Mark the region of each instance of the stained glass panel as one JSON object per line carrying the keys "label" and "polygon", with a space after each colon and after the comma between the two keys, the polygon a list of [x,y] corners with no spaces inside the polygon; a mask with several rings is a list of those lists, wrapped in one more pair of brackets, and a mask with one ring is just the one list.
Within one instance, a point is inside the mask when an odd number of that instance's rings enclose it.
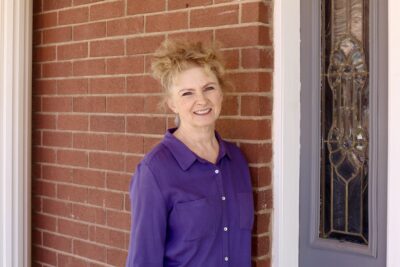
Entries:
{"label": "stained glass panel", "polygon": [[321,0],[321,134],[321,170],[320,237],[368,245],[368,154],[369,112],[368,63],[369,57],[368,36],[368,0]]}

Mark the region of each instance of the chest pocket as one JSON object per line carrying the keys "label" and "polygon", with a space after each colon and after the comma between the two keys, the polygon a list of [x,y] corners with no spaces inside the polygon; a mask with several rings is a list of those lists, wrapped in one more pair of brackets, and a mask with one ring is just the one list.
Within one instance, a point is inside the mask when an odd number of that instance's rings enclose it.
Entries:
{"label": "chest pocket", "polygon": [[240,218],[240,228],[242,229],[246,229],[251,230],[253,225],[254,217],[254,210],[253,197],[252,192],[248,192],[246,193],[238,193],[239,206]]}
{"label": "chest pocket", "polygon": [[180,231],[184,240],[187,241],[196,240],[206,236],[207,235],[215,235],[216,231],[221,219],[222,212],[221,207],[217,201],[211,198],[204,198],[200,199],[176,204],[176,209],[181,223],[181,227]]}

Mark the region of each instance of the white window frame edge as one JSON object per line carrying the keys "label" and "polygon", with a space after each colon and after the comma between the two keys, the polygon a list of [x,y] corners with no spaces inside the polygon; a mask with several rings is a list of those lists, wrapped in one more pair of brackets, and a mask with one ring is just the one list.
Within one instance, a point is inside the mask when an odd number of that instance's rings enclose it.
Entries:
{"label": "white window frame edge", "polygon": [[274,167],[273,176],[274,204],[272,246],[272,267],[297,267],[299,252],[299,193],[300,161],[300,0],[283,0],[274,2],[274,20],[273,24],[274,40],[274,84],[273,135]]}
{"label": "white window frame edge", "polygon": [[[272,247],[272,267],[298,267],[299,239],[299,187],[300,139],[300,0],[283,0],[274,2],[274,49],[275,55],[274,66],[274,120],[273,124],[274,156],[273,160],[274,164],[274,205]],[[396,13],[400,8],[400,2],[396,0],[388,0],[388,104],[388,192],[387,199],[388,203],[387,234],[387,267],[400,266],[400,255],[397,244],[400,237],[400,215],[398,211],[398,204],[400,200],[400,181],[397,176],[398,172],[396,167],[400,159],[399,153],[400,149],[400,125],[399,121],[400,115],[400,75],[400,26],[400,16]]]}
{"label": "white window frame edge", "polygon": [[14,0],[12,1],[0,1],[0,237],[0,266],[26,267],[31,265],[31,104],[32,34],[32,0]]}
{"label": "white window frame edge", "polygon": [[388,152],[388,200],[387,212],[388,216],[387,221],[387,267],[400,266],[400,254],[398,248],[398,241],[400,238],[400,215],[398,211],[398,204],[400,201],[400,182],[398,174],[398,167],[400,160],[400,142],[399,138],[400,134],[400,82],[400,53],[399,49],[400,45],[400,16],[397,14],[400,9],[400,2],[397,0],[388,0],[388,77]]}

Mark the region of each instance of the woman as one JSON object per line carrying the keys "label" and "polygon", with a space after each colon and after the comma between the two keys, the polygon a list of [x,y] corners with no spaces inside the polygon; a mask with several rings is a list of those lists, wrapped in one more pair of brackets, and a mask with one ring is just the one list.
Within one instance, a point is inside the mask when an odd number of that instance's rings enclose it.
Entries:
{"label": "woman", "polygon": [[158,267],[165,266],[214,267],[227,266],[242,267],[251,266],[251,233],[253,221],[253,207],[252,190],[247,163],[238,148],[234,145],[223,140],[215,130],[215,123],[220,113],[223,96],[222,90],[226,85],[224,78],[224,69],[216,50],[199,43],[190,43],[183,41],[166,41],[156,52],[152,67],[154,76],[159,79],[166,92],[166,104],[177,116],[177,128],[168,130],[163,140],[149,153],[144,158],[138,166],[132,180],[130,189],[132,216],[132,224],[128,257],[126,267]]}

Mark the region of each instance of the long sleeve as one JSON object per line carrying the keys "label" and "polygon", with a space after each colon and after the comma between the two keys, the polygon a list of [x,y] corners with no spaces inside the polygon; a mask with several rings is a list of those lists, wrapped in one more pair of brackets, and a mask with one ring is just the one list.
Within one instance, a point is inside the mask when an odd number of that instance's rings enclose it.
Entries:
{"label": "long sleeve", "polygon": [[158,185],[153,174],[147,165],[142,162],[138,167],[132,179],[130,187],[131,209],[132,222],[131,227],[130,243],[126,267],[162,267],[163,263],[167,224],[167,212],[166,205]]}

